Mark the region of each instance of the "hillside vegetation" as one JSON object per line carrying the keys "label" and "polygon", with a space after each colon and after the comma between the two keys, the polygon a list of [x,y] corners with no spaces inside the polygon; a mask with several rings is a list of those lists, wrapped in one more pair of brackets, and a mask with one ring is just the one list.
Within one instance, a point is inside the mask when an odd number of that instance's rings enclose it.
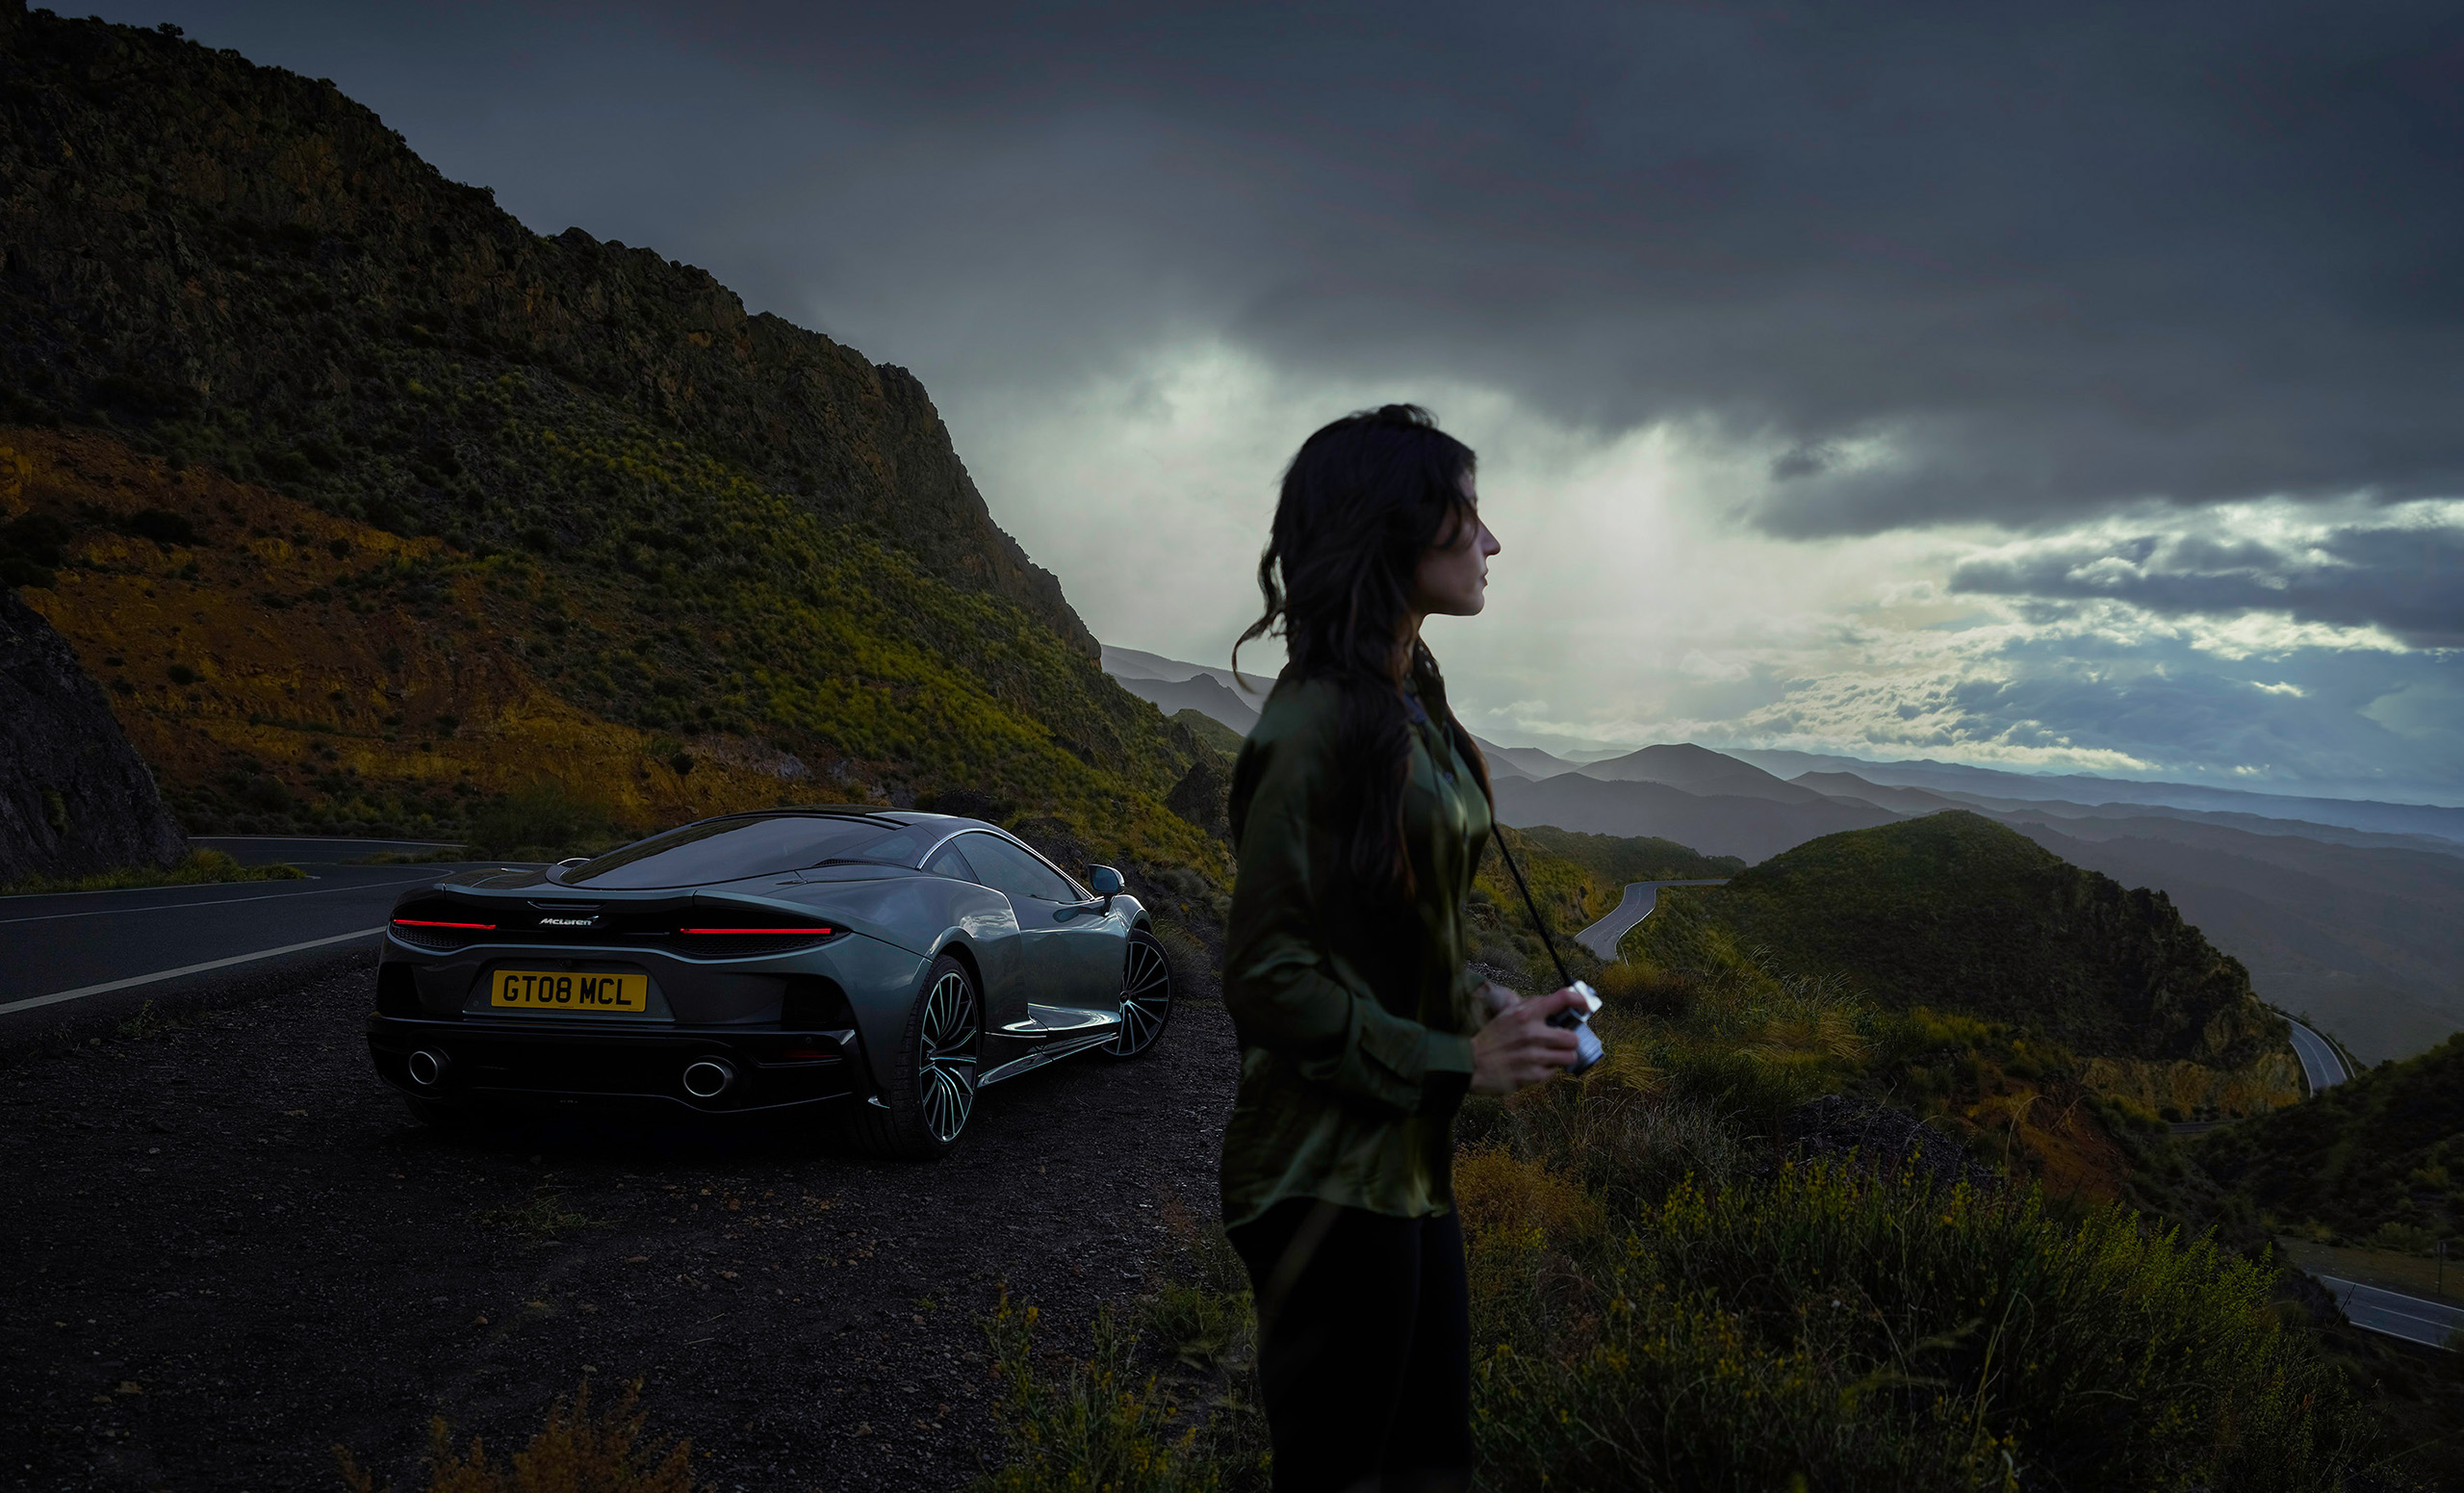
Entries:
{"label": "hillside vegetation", "polygon": [[1745,869],[1747,862],[1733,856],[1706,856],[1673,840],[1648,837],[1620,837],[1566,831],[1549,825],[1517,829],[1518,847],[1526,844],[1574,862],[1592,874],[1598,885],[1587,907],[1593,920],[1615,909],[1626,885],[1637,882],[1671,880],[1705,880],[1731,877]]}
{"label": "hillside vegetation", "polygon": [[0,569],[75,647],[192,830],[336,829],[549,844],[778,801],[959,802],[990,813],[1053,812],[1101,850],[1219,867],[1221,850],[1162,804],[1204,749],[1101,674],[1094,645],[1053,583],[994,526],[915,380],[739,302],[702,271],[579,234],[533,236],[478,191],[445,181],[371,113],[318,83],[153,32],[30,14],[0,5],[0,210],[11,271],[0,279],[0,390],[19,425],[0,431]]}
{"label": "hillside vegetation", "polygon": [[2250,1199],[2268,1225],[2331,1242],[2419,1253],[2464,1231],[2464,1035],[2419,1056],[2365,1070],[2298,1106],[2261,1116],[2218,1132],[2199,1147],[2199,1165],[2213,1176]]}
{"label": "hillside vegetation", "polygon": [[[1882,1011],[1827,981],[1741,966],[1685,981],[1620,966],[1603,972],[1611,1006],[1596,1021],[1611,1056],[1583,1079],[1465,1106],[1454,1180],[1468,1243],[1479,1485],[1486,1487],[1955,1489],[2414,1487],[2402,1475],[2358,1481],[2377,1431],[2277,1296],[2275,1267],[2132,1209],[2116,1195],[2136,1158],[2178,1168],[2161,1125],[2140,1123],[2079,1091],[2063,1053],[1972,1019]],[[1025,1313],[1009,1304],[988,1325],[999,1362],[1009,1459],[982,1490],[1102,1485],[1125,1490],[1263,1489],[1268,1483],[1254,1397],[1252,1302],[1226,1246],[1185,1224],[1185,1262],[1130,1324],[1108,1319],[1087,1362],[1058,1366]],[[1791,1159],[1814,1095],[1882,1090],[1938,1054],[1958,1054],[1966,1071],[1946,1075],[1980,1124],[1940,1110],[1925,1165],[1871,1144],[1892,1127],[1868,1118],[1821,1160]]]}
{"label": "hillside vegetation", "polygon": [[[922,388],[911,375],[741,302],[705,271],[575,230],[541,238],[496,206],[488,189],[448,182],[377,117],[333,87],[151,31],[28,13],[13,0],[0,9],[0,211],[10,235],[10,274],[0,281],[0,383],[18,419],[105,422],[148,452],[203,461],[387,528],[626,560],[632,547],[669,548],[629,502],[662,484],[631,443],[671,441],[814,517],[873,528],[943,580],[1014,599],[1091,660],[1097,649],[1058,590],[992,523]],[[591,456],[544,460],[540,443],[578,437]]]}
{"label": "hillside vegetation", "polygon": [[1671,892],[1664,911],[1643,924],[1630,944],[1649,963],[1681,966],[1717,958],[1723,949],[1758,950],[1788,968],[1837,972],[1862,996],[1891,1010],[1950,1009],[2039,1032],[2085,1055],[2239,1068],[2287,1046],[2287,1028],[2255,1000],[2245,970],[2185,923],[2161,892],[2124,888],[2110,879],[2070,865],[2013,831],[1970,812],[1955,811],[1814,839],[1739,874],[1725,887]]}

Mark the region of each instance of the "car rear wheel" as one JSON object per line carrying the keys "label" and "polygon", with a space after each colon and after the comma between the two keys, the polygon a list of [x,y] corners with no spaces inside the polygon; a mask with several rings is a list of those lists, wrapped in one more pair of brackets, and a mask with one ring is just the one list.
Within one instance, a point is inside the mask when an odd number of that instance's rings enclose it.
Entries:
{"label": "car rear wheel", "polygon": [[1160,941],[1145,929],[1133,929],[1127,938],[1118,1007],[1120,1025],[1116,1038],[1100,1050],[1116,1060],[1134,1057],[1148,1049],[1161,1036],[1171,1015],[1172,978],[1170,967]]}
{"label": "car rear wheel", "polygon": [[874,1154],[907,1160],[936,1160],[954,1149],[971,1117],[982,1034],[981,1002],[964,965],[946,954],[935,962],[908,1018],[892,1065],[889,1092],[858,1107],[853,1126],[857,1143]]}

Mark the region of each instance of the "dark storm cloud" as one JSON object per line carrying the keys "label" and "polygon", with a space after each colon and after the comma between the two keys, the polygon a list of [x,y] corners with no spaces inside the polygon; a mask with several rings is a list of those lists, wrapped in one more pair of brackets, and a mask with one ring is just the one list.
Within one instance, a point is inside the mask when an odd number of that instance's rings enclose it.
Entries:
{"label": "dark storm cloud", "polygon": [[1766,444],[1774,486],[1757,521],[1785,534],[1859,532],[1980,517],[2050,529],[2118,502],[2464,494],[2464,13],[2444,0],[2370,4],[1271,6],[654,4],[381,9],[155,0],[210,42],[335,75],[451,167],[464,161],[545,232],[578,220],[709,265],[757,302],[843,333],[946,384],[1051,385],[1177,338],[1228,337],[1294,374],[1498,384],[1551,417],[1610,430],[1673,418]]}
{"label": "dark storm cloud", "polygon": [[2017,555],[1969,561],[1953,570],[1952,590],[2019,597],[2039,603],[2097,598],[2118,600],[2165,615],[2233,615],[2254,611],[2281,612],[2297,620],[2349,627],[2377,626],[2419,648],[2464,648],[2464,528],[2350,526],[2332,528],[2282,550],[2249,539],[2143,536],[2093,546],[2057,542]]}
{"label": "dark storm cloud", "polygon": [[[2368,493],[2388,498],[2464,492],[2464,20],[2451,4],[2024,6],[868,7],[736,4],[677,7],[669,33],[775,85],[793,83],[943,159],[1005,152],[1025,176],[970,225],[949,211],[947,172],[915,175],[908,221],[1000,247],[966,261],[1027,302],[1071,273],[1055,256],[1099,255],[1116,296],[1044,294],[1040,303],[1099,341],[1116,323],[1194,319],[1306,371],[1436,373],[1505,383],[1549,412],[1611,426],[1690,416],[1773,442],[1776,493],[1759,521],[1786,533],[1859,531],[1975,516],[2051,526],[2111,502]],[[1036,318],[1033,304],[988,314],[985,323]]]}

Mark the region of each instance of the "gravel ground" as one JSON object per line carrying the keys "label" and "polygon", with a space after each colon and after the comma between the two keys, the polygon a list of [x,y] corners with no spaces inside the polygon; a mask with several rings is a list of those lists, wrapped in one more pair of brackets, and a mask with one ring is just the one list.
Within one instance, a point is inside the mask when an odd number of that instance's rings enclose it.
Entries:
{"label": "gravel ground", "polygon": [[717,1488],[959,1488],[996,1454],[980,1319],[1006,1286],[1063,1331],[1081,1330],[1099,1302],[1136,1297],[1172,1238],[1164,1222],[1176,1203],[1211,1218],[1218,1138],[1238,1073],[1230,1024],[1203,972],[1185,969],[1172,1028],[1150,1053],[1126,1065],[1081,1057],[987,1091],[962,1150],[937,1167],[853,1159],[821,1135],[629,1131],[565,1120],[464,1140],[424,1131],[370,1070],[362,1035],[372,960],[268,987],[165,1031],[26,1050],[0,1076],[0,1276],[11,1283],[0,1337],[0,1485],[69,1489],[336,1489],[336,1446],[397,1486],[418,1488],[431,1416],[503,1452],[523,1446],[552,1401],[589,1379],[603,1399],[637,1377],[654,1437],[690,1436],[698,1474]]}

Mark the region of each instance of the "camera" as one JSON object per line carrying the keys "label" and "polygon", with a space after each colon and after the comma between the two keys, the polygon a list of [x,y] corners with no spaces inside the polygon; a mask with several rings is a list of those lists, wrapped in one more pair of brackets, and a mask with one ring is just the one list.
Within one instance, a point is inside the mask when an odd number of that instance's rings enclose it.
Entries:
{"label": "camera", "polygon": [[1578,1059],[1564,1069],[1571,1074],[1580,1074],[1601,1061],[1605,1055],[1604,1044],[1588,1024],[1589,1016],[1601,1009],[1603,1002],[1587,982],[1576,980],[1568,987],[1579,996],[1582,1004],[1578,1007],[1562,1010],[1547,1018],[1550,1025],[1574,1031],[1578,1041]]}

